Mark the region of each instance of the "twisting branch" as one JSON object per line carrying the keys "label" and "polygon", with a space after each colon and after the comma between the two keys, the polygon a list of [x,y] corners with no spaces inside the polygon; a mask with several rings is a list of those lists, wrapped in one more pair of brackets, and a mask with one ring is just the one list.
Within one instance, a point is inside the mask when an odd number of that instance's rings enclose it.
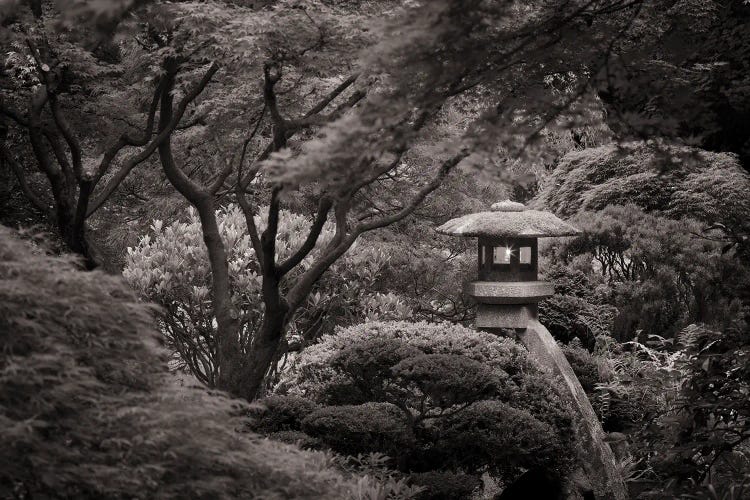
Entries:
{"label": "twisting branch", "polygon": [[[274,122],[275,126],[283,125],[284,129],[284,143],[297,132],[306,127],[312,125],[312,122],[306,124],[304,120],[308,119],[321,112],[356,81],[359,75],[355,74],[348,78],[325,96],[309,110],[303,116],[302,120],[284,120],[279,112]],[[344,111],[352,107],[366,95],[363,91],[357,91],[352,94],[348,100],[336,108],[328,117],[325,121],[329,121],[340,115]],[[271,153],[277,151],[275,141],[271,143],[259,154],[255,160],[256,165],[269,157]],[[240,182],[240,188],[243,192],[253,179],[257,170],[251,170]],[[277,106],[273,92],[273,87],[271,86],[270,91],[273,95],[273,103]],[[266,107],[269,104],[268,97],[264,101]]]}
{"label": "twisting branch", "polygon": [[264,250],[260,240],[258,229],[254,219],[255,215],[255,211],[254,208],[247,199],[243,190],[240,189],[240,184],[238,183],[235,190],[238,202],[243,212],[251,241],[254,250],[259,264],[264,261]]}
{"label": "twisting branch", "polygon": [[218,63],[212,63],[200,81],[184,96],[175,109],[172,109],[172,97],[170,93],[175,83],[176,68],[172,68],[165,76],[165,88],[161,95],[161,103],[159,129],[159,134],[152,142],[158,147],[165,173],[172,184],[192,203],[198,203],[208,196],[208,191],[190,179],[174,161],[169,144],[172,132],[184,114],[188,106],[206,87],[219,68]]}
{"label": "twisting branch", "polygon": [[48,215],[53,215],[48,204],[46,204],[38,194],[34,192],[28,184],[23,168],[8,150],[4,144],[0,144],[0,158],[2,158],[9,163],[19,184],[22,192],[27,199],[39,210]]}
{"label": "twisting branch", "polygon": [[[165,92],[168,92],[169,82],[174,82],[175,73],[171,72],[163,77],[162,88],[159,93],[163,104],[160,119],[159,133],[151,140],[143,151],[129,158],[113,176],[90,204],[86,216],[93,214],[108,198],[117,188],[133,168],[148,158],[156,149],[169,140],[177,125],[180,121],[190,103],[196,99],[206,87],[219,68],[218,64],[212,63],[204,76],[180,101],[175,110],[171,110],[171,97],[169,101],[169,110],[164,105]],[[174,173],[180,179],[184,178],[188,183],[183,185],[192,185],[197,188],[180,169]]]}
{"label": "twisting branch", "polygon": [[[282,74],[280,64],[273,62],[266,62],[263,67],[264,77],[264,101],[265,105],[269,111],[275,129],[278,129],[279,133],[285,130],[286,121],[282,116],[279,109],[274,87],[281,78]],[[274,133],[275,141],[277,133]],[[283,132],[280,137],[283,139]]]}
{"label": "twisting branch", "polygon": [[77,180],[82,180],[84,176],[82,160],[82,149],[80,143],[73,133],[70,125],[63,113],[57,100],[56,94],[51,91],[48,84],[48,98],[53,117],[56,125],[60,131],[71,153],[73,171]]}
{"label": "twisting branch", "polygon": [[160,97],[164,87],[164,79],[161,78],[154,91],[148,113],[146,125],[142,133],[138,138],[125,133],[122,134],[114,144],[107,149],[98,168],[95,179],[96,182],[104,175],[119,152],[126,146],[142,146],[146,145],[152,136],[155,123],[155,117]]}
{"label": "twisting branch", "polygon": [[268,210],[267,225],[261,236],[260,241],[263,252],[263,258],[260,262],[264,275],[276,274],[275,260],[276,240],[278,229],[280,206],[280,200],[281,186],[274,186],[271,192],[271,196]]}
{"label": "twisting branch", "polygon": [[400,210],[396,213],[392,215],[368,222],[359,224],[354,230],[354,234],[360,234],[364,232],[383,227],[399,221],[412,213],[424,200],[428,195],[437,189],[448,174],[464,159],[470,154],[468,148],[462,148],[458,153],[443,163],[434,178],[420,189],[412,199]]}
{"label": "twisting branch", "polygon": [[277,270],[280,276],[284,276],[286,274],[303,261],[306,256],[312,251],[316,244],[328,217],[328,213],[333,204],[332,200],[326,196],[322,196],[319,201],[317,212],[309,233],[306,239],[296,252],[282,263],[278,265]]}

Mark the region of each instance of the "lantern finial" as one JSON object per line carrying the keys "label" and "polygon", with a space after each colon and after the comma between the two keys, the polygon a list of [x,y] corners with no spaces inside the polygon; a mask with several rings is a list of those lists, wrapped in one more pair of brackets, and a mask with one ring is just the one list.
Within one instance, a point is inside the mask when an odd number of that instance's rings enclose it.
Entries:
{"label": "lantern finial", "polygon": [[491,211],[510,212],[521,212],[525,210],[524,204],[507,199],[502,201],[497,202],[491,205]]}

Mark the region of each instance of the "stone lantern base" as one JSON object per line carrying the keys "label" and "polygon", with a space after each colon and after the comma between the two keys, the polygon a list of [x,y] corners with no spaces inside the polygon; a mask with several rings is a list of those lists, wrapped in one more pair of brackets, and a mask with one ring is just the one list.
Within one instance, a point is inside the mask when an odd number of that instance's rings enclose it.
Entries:
{"label": "stone lantern base", "polygon": [[496,329],[500,328],[521,329],[525,329],[531,320],[536,319],[537,315],[537,304],[483,304],[478,304],[475,322],[475,327],[481,329]]}
{"label": "stone lantern base", "polygon": [[464,290],[469,295],[477,300],[478,306],[475,327],[482,329],[493,329],[502,328],[525,329],[530,321],[537,318],[537,302],[552,295],[555,291],[550,283],[542,281],[518,282],[497,282],[475,281],[466,284]]}

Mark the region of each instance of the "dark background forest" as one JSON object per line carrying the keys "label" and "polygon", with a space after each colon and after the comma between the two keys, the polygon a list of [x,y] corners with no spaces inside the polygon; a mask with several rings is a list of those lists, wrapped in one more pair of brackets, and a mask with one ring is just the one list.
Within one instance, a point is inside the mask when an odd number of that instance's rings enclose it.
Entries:
{"label": "dark background forest", "polygon": [[750,4],[741,0],[235,0],[174,1],[148,0],[10,0],[0,7],[0,498],[512,498],[512,485],[530,471],[571,498],[588,498],[575,415],[562,395],[565,388],[514,340],[473,329],[476,305],[460,284],[476,277],[476,243],[436,233],[439,224],[507,199],[553,213],[582,230],[578,236],[540,240],[540,278],[553,283],[555,294],[539,304],[539,321],[551,331],[590,399],[631,498],[750,499]]}

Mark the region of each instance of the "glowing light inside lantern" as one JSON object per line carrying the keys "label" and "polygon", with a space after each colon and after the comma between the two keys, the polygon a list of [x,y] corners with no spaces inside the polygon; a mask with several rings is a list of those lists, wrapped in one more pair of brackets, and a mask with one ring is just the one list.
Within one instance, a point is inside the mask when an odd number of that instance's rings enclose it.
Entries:
{"label": "glowing light inside lantern", "polygon": [[513,248],[510,246],[502,246],[498,247],[494,247],[493,254],[493,262],[496,264],[510,264],[511,258],[514,252]]}

